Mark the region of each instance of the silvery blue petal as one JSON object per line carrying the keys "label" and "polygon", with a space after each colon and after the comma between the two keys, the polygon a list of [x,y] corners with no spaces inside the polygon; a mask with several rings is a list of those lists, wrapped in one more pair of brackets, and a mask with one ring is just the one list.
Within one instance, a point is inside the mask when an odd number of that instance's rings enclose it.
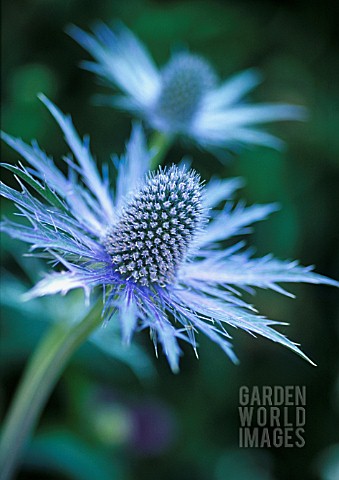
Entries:
{"label": "silvery blue petal", "polygon": [[277,210],[278,208],[277,204],[255,205],[246,208],[241,202],[233,209],[231,210],[232,204],[228,204],[227,208],[215,215],[215,217],[210,221],[205,230],[201,234],[196,241],[196,243],[200,248],[210,243],[228,239],[233,236],[251,232],[248,226],[255,222],[263,220],[270,214]]}
{"label": "silvery blue petal", "polygon": [[228,108],[218,109],[213,109],[206,102],[206,106],[202,107],[191,128],[192,135],[195,135],[196,141],[205,146],[225,146],[230,145],[233,147],[243,144],[251,144],[268,146],[274,148],[280,148],[283,144],[279,139],[265,132],[259,130],[254,127],[263,123],[286,120],[301,120],[305,119],[306,112],[303,107],[288,105],[258,105],[236,106]]}
{"label": "silvery blue petal", "polygon": [[105,185],[100,177],[97,167],[91,155],[89,148],[89,143],[88,139],[81,141],[69,117],[64,116],[58,108],[43,95],[39,97],[49,110],[59,125],[65,136],[65,138],[79,164],[81,167],[81,172],[85,183],[102,208],[107,218],[108,223],[113,221],[115,217],[113,206],[112,197],[106,185]]}
{"label": "silvery blue petal", "polygon": [[43,279],[36,284],[35,287],[25,294],[24,298],[27,300],[37,297],[48,295],[53,295],[59,293],[64,295],[73,289],[83,288],[87,297],[89,297],[90,292],[90,288],[87,284],[82,277],[75,272],[68,272],[64,271],[59,273],[52,273],[48,275]]}
{"label": "silvery blue petal", "polygon": [[204,200],[204,204],[206,208],[212,208],[217,207],[220,202],[232,199],[233,193],[243,186],[244,182],[241,178],[221,179],[216,178],[212,178],[205,186]]}
{"label": "silvery blue petal", "polygon": [[144,135],[140,125],[134,125],[130,139],[126,146],[126,154],[119,159],[117,158],[113,159],[117,167],[116,194],[116,207],[119,209],[130,195],[145,178],[150,166],[151,154],[147,149]]}
{"label": "silvery blue petal", "polygon": [[98,24],[94,30],[94,35],[88,34],[75,26],[71,26],[68,31],[71,36],[81,45],[90,52],[98,63],[97,64],[86,62],[84,66],[102,77],[107,78],[135,100],[141,109],[147,107],[152,103],[158,92],[160,84],[159,73],[147,51],[134,35],[125,27],[121,25],[115,32],[111,30],[104,24]]}
{"label": "silvery blue petal", "polygon": [[249,254],[247,253],[231,255],[228,259],[227,257],[208,258],[199,262],[193,262],[187,265],[181,270],[181,274],[183,281],[192,282],[199,282],[223,286],[233,285],[243,289],[249,286],[274,290],[289,296],[294,296],[278,285],[278,283],[303,283],[326,284],[339,287],[339,283],[335,281],[322,276],[313,272],[313,267],[302,267],[295,261],[283,261],[276,259],[270,255],[260,258],[249,258]]}
{"label": "silvery blue petal", "polygon": [[226,310],[220,301],[202,296],[186,290],[180,290],[177,294],[178,298],[183,302],[194,312],[199,315],[207,315],[216,322],[219,327],[218,331],[219,335],[224,335],[223,326],[225,323],[233,327],[242,329],[253,335],[258,334],[283,345],[289,348],[313,365],[315,364],[299,349],[297,345],[289,340],[282,334],[273,329],[271,326],[282,324],[281,322],[273,321],[230,305],[228,305]]}
{"label": "silvery blue petal", "polygon": [[[139,316],[137,305],[132,296],[130,299],[126,298],[122,298],[121,302],[118,303],[119,313],[119,318],[121,325],[122,337],[125,344],[130,344],[133,334],[136,329]],[[125,296],[128,297],[128,294]]]}
{"label": "silvery blue petal", "polygon": [[250,69],[245,71],[238,73],[227,80],[221,85],[210,92],[206,95],[205,104],[205,109],[217,110],[217,111],[236,103],[246,94],[257,86],[261,81],[261,76],[259,72],[253,69]]}

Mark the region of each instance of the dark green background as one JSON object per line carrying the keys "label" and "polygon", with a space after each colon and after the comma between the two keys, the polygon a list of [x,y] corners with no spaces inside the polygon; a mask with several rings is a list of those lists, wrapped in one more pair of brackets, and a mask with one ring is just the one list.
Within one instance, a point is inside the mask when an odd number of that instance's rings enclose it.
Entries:
{"label": "dark green background", "polygon": [[[214,1],[108,1],[52,0],[3,1],[2,125],[4,130],[28,140],[35,137],[55,158],[67,152],[59,132],[35,95],[41,91],[72,115],[78,131],[91,134],[93,150],[99,161],[106,160],[112,152],[122,152],[130,131],[130,116],[105,108],[92,106],[90,97],[101,90],[90,74],[79,69],[77,65],[86,55],[63,31],[70,22],[86,28],[98,18],[107,22],[121,19],[147,44],[159,65],[166,61],[173,47],[187,45],[210,60],[222,78],[248,67],[260,67],[266,80],[251,97],[256,100],[300,103],[309,107],[310,119],[306,124],[289,123],[272,126],[270,130],[286,140],[288,147],[282,152],[261,148],[247,149],[224,166],[207,154],[191,149],[194,165],[207,178],[217,173],[223,176],[243,176],[247,182],[240,195],[249,202],[280,202],[282,210],[257,228],[251,238],[259,255],[271,252],[282,258],[299,258],[303,264],[316,264],[318,272],[338,279],[339,209],[339,90],[338,39],[334,33],[339,19],[334,2]],[[163,355],[156,361],[146,333],[137,339],[149,353],[158,372],[147,380],[140,380],[124,365],[107,357],[88,345],[82,348],[67,368],[44,412],[35,438],[27,452],[19,479],[102,479],[251,480],[336,479],[328,474],[335,464],[339,472],[338,313],[337,292],[329,287],[299,285],[292,288],[297,301],[266,292],[258,292],[256,303],[267,316],[292,323],[285,331],[319,365],[315,369],[281,347],[239,332],[234,335],[235,348],[242,362],[236,367],[210,342],[200,337],[200,361],[186,345],[179,375],[171,375]],[[307,385],[306,447],[300,449],[238,449],[238,393],[240,385]],[[1,409],[4,413],[29,355],[47,325],[40,320],[45,314],[40,302],[18,308],[3,300],[1,357],[2,365]],[[3,266],[29,285],[29,278],[19,267],[20,245],[3,239]],[[167,162],[177,162],[187,150],[178,145],[169,152]],[[15,163],[19,158],[4,147],[3,159]],[[57,301],[62,312],[62,300],[49,299],[50,304]],[[29,269],[34,270],[34,262],[28,259]],[[11,208],[4,202],[3,211]]]}

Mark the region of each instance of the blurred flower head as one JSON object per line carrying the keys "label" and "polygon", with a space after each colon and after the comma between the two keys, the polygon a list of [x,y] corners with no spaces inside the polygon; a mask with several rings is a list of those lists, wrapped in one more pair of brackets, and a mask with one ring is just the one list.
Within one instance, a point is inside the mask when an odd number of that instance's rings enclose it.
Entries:
{"label": "blurred flower head", "polygon": [[214,208],[229,198],[240,185],[239,179],[209,181],[204,187],[195,172],[179,165],[148,173],[151,156],[146,147],[141,127],[134,127],[125,156],[112,158],[117,172],[115,187],[110,184],[110,166],[106,165],[101,175],[90,152],[88,137],[81,141],[69,117],[64,116],[46,97],[40,97],[57,121],[73,154],[64,158],[68,166],[68,175],[64,174],[35,142],[31,146],[6,134],[2,138],[26,159],[31,167],[4,165],[14,173],[21,187],[20,192],[2,183],[1,194],[15,203],[20,213],[29,222],[23,223],[5,219],[2,224],[2,231],[32,245],[31,249],[38,255],[47,258],[58,271],[48,274],[27,294],[28,298],[50,294],[65,293],[72,289],[83,288],[88,298],[95,288],[101,288],[104,300],[103,313],[104,320],[119,317],[124,342],[129,343],[135,330],[149,329],[155,346],[161,344],[173,371],[177,371],[181,351],[177,340],[185,340],[197,351],[196,334],[202,332],[221,347],[233,361],[237,361],[226,326],[241,328],[253,334],[259,334],[284,345],[306,358],[297,346],[271,327],[278,323],[259,316],[254,308],[241,299],[239,289],[248,290],[252,287],[268,288],[287,294],[277,283],[284,282],[336,283],[292,262],[281,262],[269,256],[254,260],[241,242],[221,249],[220,242],[248,231],[247,227],[254,222],[261,220],[276,209],[275,205],[258,205],[246,208],[242,203],[235,207],[229,201],[221,211]]}
{"label": "blurred flower head", "polygon": [[103,24],[99,24],[93,29],[93,34],[89,34],[74,26],[70,27],[69,34],[91,54],[96,62],[83,62],[84,68],[93,72],[107,84],[120,90],[122,95],[109,96],[103,100],[113,107],[128,111],[133,115],[143,119],[154,129],[170,136],[182,135],[192,140],[201,147],[216,153],[222,149],[235,149],[240,145],[256,144],[279,148],[282,143],[279,139],[259,129],[260,124],[284,120],[302,120],[305,116],[305,109],[299,106],[286,104],[246,104],[243,100],[245,95],[260,83],[260,75],[254,70],[244,71],[223,82],[219,81],[215,72],[206,60],[197,55],[186,52],[176,53],[161,70],[157,68],[146,49],[130,30],[120,24],[113,30]]}

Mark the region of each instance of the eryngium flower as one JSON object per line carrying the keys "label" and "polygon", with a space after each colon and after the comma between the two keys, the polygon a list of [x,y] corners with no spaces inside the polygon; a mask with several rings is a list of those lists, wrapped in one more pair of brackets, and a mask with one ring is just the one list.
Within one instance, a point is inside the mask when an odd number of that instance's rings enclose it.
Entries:
{"label": "eryngium flower", "polygon": [[257,205],[246,208],[242,203],[235,207],[228,201],[222,210],[213,208],[229,198],[240,185],[239,179],[213,180],[204,186],[195,171],[175,166],[148,173],[150,159],[140,127],[134,127],[125,156],[112,158],[117,174],[115,189],[110,183],[108,165],[100,175],[90,151],[88,138],[80,140],[69,118],[65,116],[50,102],[42,96],[43,101],[59,124],[74,157],[65,157],[69,171],[67,177],[34,142],[31,147],[20,140],[3,133],[3,139],[26,159],[30,167],[6,165],[15,174],[22,190],[18,191],[2,183],[1,189],[2,195],[16,204],[22,216],[28,220],[28,225],[5,219],[1,228],[11,236],[31,244],[31,251],[51,259],[54,266],[59,266],[58,271],[47,274],[28,294],[28,298],[83,288],[88,298],[94,288],[103,290],[103,318],[107,321],[114,315],[120,319],[123,340],[128,343],[136,330],[149,329],[155,346],[161,344],[173,371],[177,371],[180,352],[179,339],[185,340],[197,349],[196,336],[200,331],[221,347],[232,360],[236,361],[226,326],[238,327],[252,334],[258,334],[280,343],[307,358],[296,345],[271,327],[279,323],[258,315],[253,307],[242,300],[239,294],[241,290],[252,291],[252,287],[268,288],[287,294],[277,283],[284,282],[306,282],[339,285],[332,281],[292,262],[282,262],[270,256],[258,259],[252,258],[242,242],[229,245],[226,249],[220,249],[220,243],[242,233],[247,233],[249,225],[264,218],[276,209],[275,205]]}
{"label": "eryngium flower", "polygon": [[257,128],[261,124],[275,121],[304,119],[305,111],[302,107],[288,104],[245,104],[242,98],[260,82],[260,76],[255,70],[248,70],[240,73],[221,83],[212,67],[203,57],[186,52],[176,53],[162,69],[158,69],[146,49],[127,27],[120,25],[113,31],[103,24],[99,24],[93,29],[93,34],[89,34],[76,27],[70,27],[69,34],[91,54],[95,62],[83,61],[83,66],[97,75],[107,84],[120,90],[122,95],[110,96],[106,98],[105,103],[127,111],[145,120],[151,127],[168,135],[180,135],[189,138],[202,147],[215,153],[225,148],[234,149],[243,144],[257,144],[279,148],[282,143],[279,139]]}

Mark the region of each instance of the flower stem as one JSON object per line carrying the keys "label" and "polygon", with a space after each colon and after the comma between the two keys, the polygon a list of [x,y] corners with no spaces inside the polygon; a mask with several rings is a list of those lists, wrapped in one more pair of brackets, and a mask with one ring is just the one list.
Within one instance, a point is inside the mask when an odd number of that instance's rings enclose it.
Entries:
{"label": "flower stem", "polygon": [[53,324],[38,346],[29,363],[18,388],[16,394],[5,421],[0,447],[0,476],[2,480],[8,480],[12,478],[25,445],[40,416],[48,397],[60,376],[70,357],[87,338],[102,322],[101,314],[102,304],[99,300],[84,318],[76,324],[62,323]]}
{"label": "flower stem", "polygon": [[167,135],[163,133],[156,131],[153,135],[150,142],[150,150],[154,150],[155,153],[151,161],[151,170],[155,169],[161,164],[165,157],[173,142],[174,138],[172,135]]}

